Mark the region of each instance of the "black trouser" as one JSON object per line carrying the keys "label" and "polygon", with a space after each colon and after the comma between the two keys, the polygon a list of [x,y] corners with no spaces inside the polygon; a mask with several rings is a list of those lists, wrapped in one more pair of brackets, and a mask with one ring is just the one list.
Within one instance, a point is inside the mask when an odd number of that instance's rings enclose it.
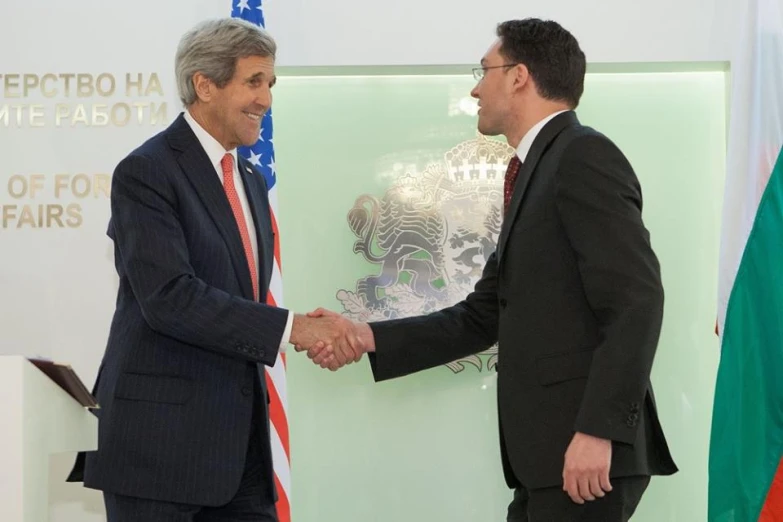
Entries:
{"label": "black trouser", "polygon": [[650,481],[650,476],[616,477],[610,480],[613,489],[603,497],[577,505],[561,487],[528,490],[524,488],[518,488],[508,509],[507,522],[626,522],[630,519]]}

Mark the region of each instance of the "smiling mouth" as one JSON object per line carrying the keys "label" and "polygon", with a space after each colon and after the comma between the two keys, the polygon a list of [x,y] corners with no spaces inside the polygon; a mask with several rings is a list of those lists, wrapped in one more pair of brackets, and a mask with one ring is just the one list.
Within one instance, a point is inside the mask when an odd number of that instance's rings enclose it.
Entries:
{"label": "smiling mouth", "polygon": [[244,112],[245,115],[252,120],[256,122],[260,121],[262,114],[257,114],[246,112]]}

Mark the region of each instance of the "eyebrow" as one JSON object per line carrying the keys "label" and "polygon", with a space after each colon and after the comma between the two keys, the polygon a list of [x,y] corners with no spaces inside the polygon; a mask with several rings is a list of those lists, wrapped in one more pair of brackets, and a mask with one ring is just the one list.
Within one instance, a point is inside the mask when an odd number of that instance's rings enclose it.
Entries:
{"label": "eyebrow", "polygon": [[[259,72],[255,74],[254,74],[248,78],[247,79],[248,82],[258,79],[263,80],[266,76],[264,72]],[[273,76],[271,81],[270,82],[270,87],[275,85],[277,81],[277,77]]]}

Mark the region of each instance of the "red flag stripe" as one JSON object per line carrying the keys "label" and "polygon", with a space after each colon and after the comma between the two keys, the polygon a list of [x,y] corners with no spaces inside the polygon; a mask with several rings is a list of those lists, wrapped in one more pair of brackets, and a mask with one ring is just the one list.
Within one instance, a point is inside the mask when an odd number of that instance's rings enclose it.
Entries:
{"label": "red flag stripe", "polygon": [[271,218],[271,223],[274,236],[274,257],[279,269],[282,275],[282,269],[280,251],[280,243],[278,226],[275,214],[274,212],[270,212]]}
{"label": "red flag stripe", "polygon": [[759,517],[758,522],[779,522],[783,521],[783,459],[781,459],[767,496],[766,500]]}
{"label": "red flag stripe", "polygon": [[278,495],[278,500],[276,504],[277,515],[280,522],[287,522],[291,520],[290,507],[288,497],[281,484],[276,474],[275,477],[275,485]]}
{"label": "red flag stripe", "polygon": [[290,455],[289,432],[286,413],[277,390],[268,372],[266,378],[270,401],[270,419],[275,428],[282,443],[288,460],[290,461]]}

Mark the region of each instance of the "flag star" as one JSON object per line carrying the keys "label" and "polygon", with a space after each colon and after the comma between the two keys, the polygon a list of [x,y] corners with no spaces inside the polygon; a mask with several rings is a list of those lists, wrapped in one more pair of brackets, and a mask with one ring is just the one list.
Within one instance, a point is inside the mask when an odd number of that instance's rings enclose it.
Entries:
{"label": "flag star", "polygon": [[240,9],[240,13],[241,13],[246,9],[250,9],[249,5],[248,4],[249,0],[239,0],[238,5],[237,3],[237,8]]}
{"label": "flag star", "polygon": [[262,2],[255,8],[258,10],[263,11],[262,3],[264,2]]}
{"label": "flag star", "polygon": [[259,141],[265,141],[263,137],[263,133],[264,131],[263,126],[260,130],[258,138],[259,138]]}
{"label": "flag star", "polygon": [[274,157],[273,157],[270,164],[267,166],[270,168],[272,176],[276,176],[276,167],[274,159]]}
{"label": "flag star", "polygon": [[261,160],[260,162],[261,154],[257,154],[253,151],[251,151],[248,160],[250,163],[257,167],[261,165]]}

